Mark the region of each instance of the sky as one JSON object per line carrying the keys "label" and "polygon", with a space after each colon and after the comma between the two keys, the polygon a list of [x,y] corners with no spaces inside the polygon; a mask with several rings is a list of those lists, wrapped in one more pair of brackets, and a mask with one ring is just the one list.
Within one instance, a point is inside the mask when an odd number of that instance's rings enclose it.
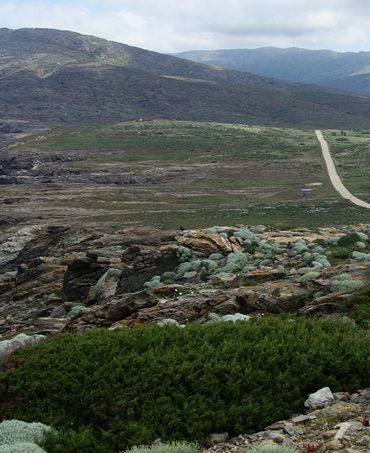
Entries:
{"label": "sky", "polygon": [[160,52],[173,52],[202,49],[251,48],[268,46],[285,47],[301,47],[315,49],[327,48],[340,51],[361,50],[370,50],[370,0],[171,0],[0,0],[0,28],[42,27],[69,30],[92,35]]}

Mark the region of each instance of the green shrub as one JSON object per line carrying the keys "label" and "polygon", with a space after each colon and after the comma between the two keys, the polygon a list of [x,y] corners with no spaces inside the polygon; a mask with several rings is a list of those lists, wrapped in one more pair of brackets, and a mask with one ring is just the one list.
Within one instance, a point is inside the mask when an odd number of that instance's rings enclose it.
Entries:
{"label": "green shrub", "polygon": [[295,319],[280,317],[267,317],[246,322],[205,325],[190,325],[184,328],[149,326],[132,329],[90,331],[80,335],[62,335],[42,344],[18,351],[13,358],[14,364],[0,383],[7,391],[6,397],[9,402],[5,415],[30,421],[35,419],[52,426],[61,432],[53,448],[45,448],[50,452],[100,451],[93,445],[104,445],[104,452],[109,453],[144,444],[148,445],[158,438],[166,442],[179,440],[204,441],[211,432],[228,432],[231,436],[258,430],[299,410],[308,394],[328,385],[333,391],[350,391],[369,385],[370,365],[370,344],[365,331],[349,323],[306,319]]}
{"label": "green shrub", "polygon": [[135,447],[131,449],[126,451],[126,453],[200,453],[200,448],[196,444],[192,444],[184,442],[177,442],[179,443],[167,444],[163,444],[155,446],[143,446]]}
{"label": "green shrub", "polygon": [[333,278],[331,285],[333,290],[339,292],[348,292],[352,291],[357,290],[364,286],[364,283],[361,281],[352,279],[351,275],[347,274],[342,274]]}
{"label": "green shrub", "polygon": [[191,259],[192,257],[192,251],[188,248],[183,246],[179,246],[177,249],[177,254],[180,262],[185,262]]}
{"label": "green shrub", "polygon": [[42,443],[42,447],[45,448],[48,453],[106,453],[111,451],[111,447],[105,442],[104,438],[97,440],[90,429],[86,428],[77,431],[69,430],[62,430],[58,432],[54,430],[46,434],[45,439]]}
{"label": "green shrub", "polygon": [[192,263],[190,262],[182,262],[177,269],[176,273],[176,277],[179,278],[183,277],[184,274],[191,271],[192,269]]}
{"label": "green shrub", "polygon": [[176,276],[175,272],[165,272],[162,276],[161,280],[164,282],[173,282],[175,280]]}
{"label": "green shrub", "polygon": [[237,252],[233,253],[230,253],[227,257],[227,261],[225,266],[221,269],[220,268],[220,272],[227,273],[235,273],[240,272],[245,268],[248,263],[248,261],[246,257],[243,253]]}
{"label": "green shrub", "polygon": [[351,250],[348,249],[344,247],[335,247],[331,249],[330,250],[330,256],[335,259],[342,260],[348,259],[351,255]]}
{"label": "green shrub", "polygon": [[364,250],[368,247],[367,246],[364,242],[356,242],[355,247],[356,249],[360,250]]}
{"label": "green shrub", "polygon": [[343,246],[345,247],[352,246],[357,242],[358,242],[362,240],[362,236],[358,233],[354,232],[350,233],[349,233],[344,236],[341,237],[337,242],[339,246]]}
{"label": "green shrub", "polygon": [[370,254],[365,253],[356,251],[355,250],[352,254],[352,257],[357,260],[360,261],[370,261]]}
{"label": "green shrub", "polygon": [[214,228],[210,227],[212,228],[208,228],[204,230],[204,233],[207,235],[213,234],[217,234],[217,230],[218,229]]}
{"label": "green shrub", "polygon": [[303,285],[304,285],[316,279],[321,275],[319,274],[321,273],[312,271],[305,274],[301,277],[300,276],[299,282]]}
{"label": "green shrub", "polygon": [[161,282],[160,281],[160,276],[154,276],[151,280],[145,283],[144,284],[144,288],[151,289],[155,288],[159,286]]}
{"label": "green shrub", "polygon": [[370,328],[370,285],[367,285],[355,294],[352,300],[353,305],[353,309],[351,315],[352,317],[357,323],[359,325],[366,328]]}
{"label": "green shrub", "polygon": [[254,233],[244,227],[239,228],[234,234],[234,237],[241,239],[244,242],[252,243],[253,242],[257,239]]}

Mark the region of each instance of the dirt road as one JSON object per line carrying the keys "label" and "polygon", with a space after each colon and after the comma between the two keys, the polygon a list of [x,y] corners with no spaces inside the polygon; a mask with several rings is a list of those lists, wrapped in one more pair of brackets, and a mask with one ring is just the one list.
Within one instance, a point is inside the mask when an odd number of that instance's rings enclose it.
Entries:
{"label": "dirt road", "polygon": [[330,150],[328,144],[324,138],[322,133],[320,130],[316,130],[315,132],[321,146],[322,152],[326,165],[330,179],[335,189],[343,198],[347,199],[356,205],[365,208],[370,209],[370,204],[358,198],[351,194],[348,190],[343,184],[336,170],[336,168],[330,153]]}

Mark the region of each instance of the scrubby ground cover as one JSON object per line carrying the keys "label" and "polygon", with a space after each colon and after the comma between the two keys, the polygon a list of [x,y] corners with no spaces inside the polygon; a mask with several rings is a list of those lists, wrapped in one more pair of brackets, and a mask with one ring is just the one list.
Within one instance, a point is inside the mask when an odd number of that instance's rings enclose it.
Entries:
{"label": "scrubby ground cover", "polygon": [[[222,124],[168,121],[145,121],[103,125],[88,125],[54,129],[23,138],[10,150],[25,159],[33,155],[37,171],[31,169],[27,183],[33,182],[26,194],[22,185],[6,185],[0,199],[5,206],[4,214],[26,218],[54,218],[66,221],[72,216],[85,222],[96,219],[100,221],[151,224],[164,228],[209,226],[213,224],[256,223],[302,225],[314,218],[310,224],[325,224],[327,201],[338,201],[338,197],[332,188],[325,171],[318,143],[312,131]],[[309,199],[302,199],[301,189],[307,186],[313,190]],[[362,220],[363,214],[359,211],[351,211],[351,219]],[[335,222],[336,217],[329,214],[327,223]],[[316,206],[322,213],[319,219],[316,215]],[[37,172],[43,175],[37,181]],[[347,205],[341,210],[346,213]]]}
{"label": "scrubby ground cover", "polygon": [[333,158],[335,160],[338,173],[341,177],[344,184],[353,194],[362,199],[370,201],[370,187],[369,183],[370,175],[370,130],[347,131],[333,130],[328,130],[323,132],[329,144]]}
{"label": "scrubby ground cover", "polygon": [[76,452],[76,445],[80,445],[79,451],[119,451],[135,445],[149,444],[159,437],[165,441],[177,440],[204,441],[209,433],[227,431],[232,435],[257,430],[298,410],[309,393],[324,386],[330,386],[333,391],[356,389],[368,384],[370,368],[370,344],[366,332],[348,322],[269,317],[247,322],[219,324],[206,326],[190,325],[183,329],[175,327],[147,327],[114,331],[103,330],[88,332],[82,335],[64,335],[43,344],[16,352],[15,366],[9,370],[1,382],[8,399],[4,415],[31,421],[36,420],[53,426],[59,430],[59,437],[51,437],[45,447],[47,451]]}
{"label": "scrubby ground cover", "polygon": [[212,158],[222,160],[268,160],[298,157],[312,151],[316,147],[314,132],[296,129],[214,123],[205,123],[178,121],[158,121],[140,121],[103,125],[88,125],[57,128],[23,139],[19,147],[26,149],[32,148],[43,150],[95,150],[113,153],[97,153],[96,158],[97,162],[121,161],[172,160],[179,161],[189,159],[196,161],[208,161]]}

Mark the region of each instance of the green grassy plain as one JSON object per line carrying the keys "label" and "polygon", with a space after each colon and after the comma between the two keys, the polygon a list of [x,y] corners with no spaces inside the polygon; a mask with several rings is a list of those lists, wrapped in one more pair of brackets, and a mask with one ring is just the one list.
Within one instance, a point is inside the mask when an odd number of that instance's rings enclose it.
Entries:
{"label": "green grassy plain", "polygon": [[[136,180],[131,184],[94,183],[78,184],[46,184],[32,187],[33,197],[29,198],[24,209],[46,218],[52,216],[58,219],[74,216],[84,222],[91,220],[116,224],[143,224],[167,228],[208,226],[216,224],[262,223],[274,226],[300,227],[362,222],[368,222],[368,212],[341,199],[332,187],[326,173],[319,145],[313,131],[227,124],[158,120],[101,125],[87,125],[53,129],[23,138],[15,144],[19,153],[37,152],[44,156],[57,154],[65,159],[64,168],[101,175],[130,176]],[[307,199],[301,198],[301,189],[313,184],[312,195]],[[3,195],[8,198],[14,196],[18,188],[6,187]],[[325,135],[335,138],[328,130]],[[11,210],[17,210],[12,204]]]}
{"label": "green grassy plain", "polygon": [[345,131],[345,136],[338,130],[326,130],[325,135],[330,147],[332,155],[335,161],[338,173],[341,177],[344,184],[353,194],[362,199],[370,202],[370,131]]}

